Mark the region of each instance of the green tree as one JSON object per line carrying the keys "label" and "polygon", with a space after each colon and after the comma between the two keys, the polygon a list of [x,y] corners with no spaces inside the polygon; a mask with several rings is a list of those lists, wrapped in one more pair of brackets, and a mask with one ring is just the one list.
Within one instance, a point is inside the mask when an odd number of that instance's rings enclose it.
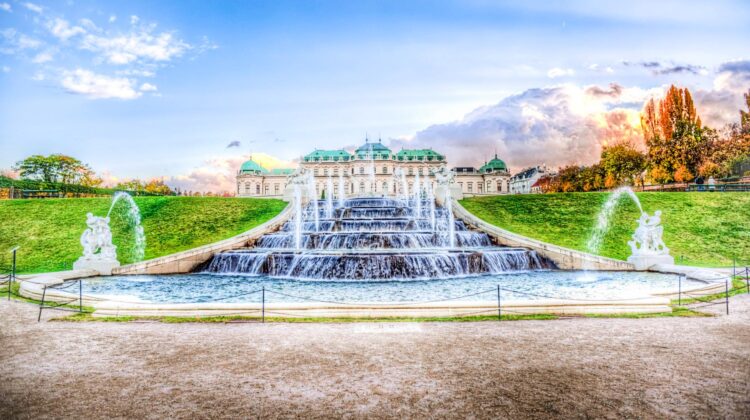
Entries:
{"label": "green tree", "polygon": [[14,169],[18,171],[21,178],[26,179],[38,180],[49,183],[59,182],[69,184],[95,186],[101,183],[89,166],[77,159],[63,154],[54,154],[48,156],[38,155],[34,155],[16,163]]}
{"label": "green tree", "polygon": [[605,173],[610,185],[605,185],[608,189],[619,185],[626,184],[635,185],[641,179],[641,175],[646,168],[647,159],[645,154],[636,149],[632,144],[625,142],[621,142],[605,148],[602,152],[600,163]]}

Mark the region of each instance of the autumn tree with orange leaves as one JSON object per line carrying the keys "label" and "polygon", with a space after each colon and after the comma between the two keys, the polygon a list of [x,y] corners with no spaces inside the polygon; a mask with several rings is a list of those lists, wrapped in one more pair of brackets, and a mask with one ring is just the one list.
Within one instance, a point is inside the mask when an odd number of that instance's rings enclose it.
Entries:
{"label": "autumn tree with orange leaves", "polygon": [[652,99],[647,102],[641,118],[641,124],[648,149],[649,171],[649,177],[654,181],[661,183],[674,181],[685,182],[692,180],[696,175],[704,157],[708,150],[707,140],[704,135],[704,131],[700,118],[697,114],[690,92],[687,88],[681,89],[671,85],[664,98],[658,101]]}

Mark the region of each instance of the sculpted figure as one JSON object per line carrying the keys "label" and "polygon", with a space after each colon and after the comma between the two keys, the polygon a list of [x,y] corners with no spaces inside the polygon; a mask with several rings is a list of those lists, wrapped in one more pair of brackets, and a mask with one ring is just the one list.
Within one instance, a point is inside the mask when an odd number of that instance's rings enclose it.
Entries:
{"label": "sculpted figure", "polygon": [[92,260],[116,260],[116,248],[112,243],[112,237],[109,225],[110,217],[98,217],[89,212],[86,221],[88,227],[83,233],[81,237],[80,242],[83,247],[83,259]]}
{"label": "sculpted figure", "polygon": [[436,181],[439,185],[448,185],[453,183],[455,175],[453,171],[449,170],[446,165],[442,165],[434,174]]}
{"label": "sculpted figure", "polygon": [[633,235],[632,240],[628,242],[633,255],[667,255],[669,251],[662,239],[663,231],[663,226],[661,226],[661,211],[657,210],[652,217],[644,212],[638,220],[638,227]]}

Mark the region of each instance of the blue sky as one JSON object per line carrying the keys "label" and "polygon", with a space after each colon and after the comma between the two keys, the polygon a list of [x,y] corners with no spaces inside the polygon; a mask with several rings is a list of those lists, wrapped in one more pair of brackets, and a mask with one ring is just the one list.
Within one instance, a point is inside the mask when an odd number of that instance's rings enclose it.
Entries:
{"label": "blue sky", "polygon": [[[604,136],[620,136],[623,123],[615,117],[632,120],[645,98],[658,93],[672,82],[695,89],[716,124],[730,121],[749,78],[747,41],[750,37],[750,5],[747,1],[661,2],[542,1],[521,3],[480,1],[444,2],[336,2],[60,1],[55,2],[0,0],[0,169],[30,154],[66,153],[82,159],[108,179],[165,176],[184,187],[208,190],[227,188],[235,165],[251,150],[270,164],[283,165],[314,148],[348,147],[361,143],[366,133],[394,146],[434,147],[448,152],[453,164],[478,164],[497,149],[513,169],[529,165],[533,156],[553,165],[565,163],[571,139],[589,136],[566,127],[573,124],[599,136],[573,146],[595,156]],[[617,97],[593,94],[592,86],[607,90],[616,85]],[[548,156],[524,155],[526,149],[548,150]],[[231,141],[240,141],[241,147],[226,148]]]}

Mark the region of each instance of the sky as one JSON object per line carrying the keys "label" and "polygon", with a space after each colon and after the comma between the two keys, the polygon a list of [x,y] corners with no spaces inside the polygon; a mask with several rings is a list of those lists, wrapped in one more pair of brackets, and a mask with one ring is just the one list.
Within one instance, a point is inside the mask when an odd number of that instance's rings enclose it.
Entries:
{"label": "sky", "polygon": [[541,163],[551,166],[596,162],[603,146],[622,140],[641,142],[638,115],[646,99],[660,96],[671,83],[691,88],[703,121],[717,128],[737,120],[743,93],[750,88],[750,2],[744,1],[466,1],[136,1],[33,1],[0,0],[0,169],[9,170],[15,162],[33,154],[65,153],[85,161],[110,184],[124,179],[161,177],[173,186],[196,191],[233,190],[234,173],[250,153],[266,167],[288,167],[315,148],[354,148],[369,138],[394,148],[431,147],[447,155],[450,166],[480,165],[497,153],[513,171]]}

